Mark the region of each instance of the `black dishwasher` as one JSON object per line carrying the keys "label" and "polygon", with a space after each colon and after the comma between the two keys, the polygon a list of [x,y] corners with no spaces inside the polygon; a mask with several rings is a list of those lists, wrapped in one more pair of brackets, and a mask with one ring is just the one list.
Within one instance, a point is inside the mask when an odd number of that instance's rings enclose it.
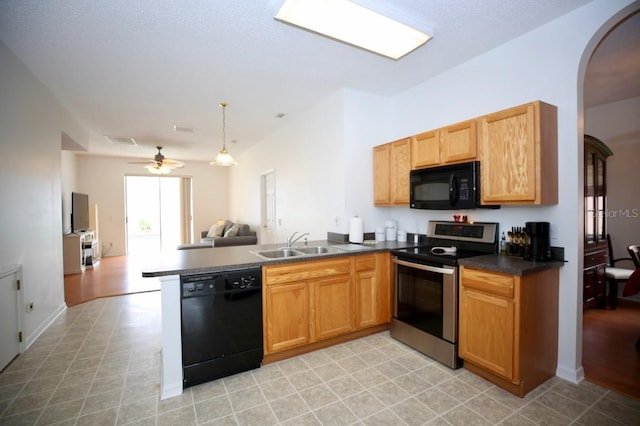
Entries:
{"label": "black dishwasher", "polygon": [[235,271],[187,275],[181,276],[181,317],[183,384],[184,388],[252,369],[260,367],[263,355],[262,314],[262,277],[260,268]]}

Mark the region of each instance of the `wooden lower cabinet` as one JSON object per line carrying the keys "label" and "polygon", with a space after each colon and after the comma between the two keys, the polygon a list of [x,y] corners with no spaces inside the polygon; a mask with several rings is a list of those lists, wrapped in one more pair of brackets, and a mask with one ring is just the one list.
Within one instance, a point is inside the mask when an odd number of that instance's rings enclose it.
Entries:
{"label": "wooden lower cabinet", "polygon": [[283,350],[309,343],[311,339],[309,324],[309,312],[310,293],[308,285],[303,282],[264,287],[265,295],[264,301],[265,305],[263,312],[268,312],[270,320],[266,323],[266,342],[269,342],[269,352]]}
{"label": "wooden lower cabinet", "polygon": [[464,359],[464,367],[505,389],[521,397],[555,375],[557,363],[558,293],[559,270],[555,268],[523,276],[498,273],[461,266],[459,341],[459,356]]}
{"label": "wooden lower cabinet", "polygon": [[311,344],[350,334],[356,331],[388,323],[390,309],[388,253],[381,253],[301,262],[263,267],[263,302],[264,350],[266,355],[304,347]]}

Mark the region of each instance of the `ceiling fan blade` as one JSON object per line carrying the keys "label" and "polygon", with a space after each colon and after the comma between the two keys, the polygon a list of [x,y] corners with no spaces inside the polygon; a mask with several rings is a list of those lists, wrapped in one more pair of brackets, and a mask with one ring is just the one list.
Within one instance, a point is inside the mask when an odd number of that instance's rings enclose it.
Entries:
{"label": "ceiling fan blade", "polygon": [[177,168],[183,167],[184,165],[184,163],[180,161],[176,160],[168,159],[165,158],[162,163],[164,165],[168,167]]}
{"label": "ceiling fan blade", "polygon": [[156,162],[152,160],[148,160],[146,161],[133,161],[127,163],[129,164],[156,164]]}

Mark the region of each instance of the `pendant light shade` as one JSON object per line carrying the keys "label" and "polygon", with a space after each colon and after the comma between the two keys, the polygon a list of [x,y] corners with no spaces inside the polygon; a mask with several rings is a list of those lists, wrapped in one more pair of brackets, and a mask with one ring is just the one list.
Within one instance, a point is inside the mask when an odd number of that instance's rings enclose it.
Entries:
{"label": "pendant light shade", "polygon": [[224,103],[220,103],[219,105],[222,109],[222,139],[223,143],[222,148],[218,153],[216,157],[210,164],[220,166],[232,166],[238,164],[228,152],[226,148],[226,123],[225,110],[228,104]]}

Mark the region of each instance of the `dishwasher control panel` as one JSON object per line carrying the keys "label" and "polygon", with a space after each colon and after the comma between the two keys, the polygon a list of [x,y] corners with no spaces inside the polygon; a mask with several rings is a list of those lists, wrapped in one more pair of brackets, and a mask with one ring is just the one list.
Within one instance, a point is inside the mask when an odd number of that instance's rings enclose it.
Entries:
{"label": "dishwasher control panel", "polygon": [[262,284],[262,276],[260,268],[244,270],[186,275],[180,277],[182,292],[182,298],[197,297],[222,293],[248,290],[261,288]]}

